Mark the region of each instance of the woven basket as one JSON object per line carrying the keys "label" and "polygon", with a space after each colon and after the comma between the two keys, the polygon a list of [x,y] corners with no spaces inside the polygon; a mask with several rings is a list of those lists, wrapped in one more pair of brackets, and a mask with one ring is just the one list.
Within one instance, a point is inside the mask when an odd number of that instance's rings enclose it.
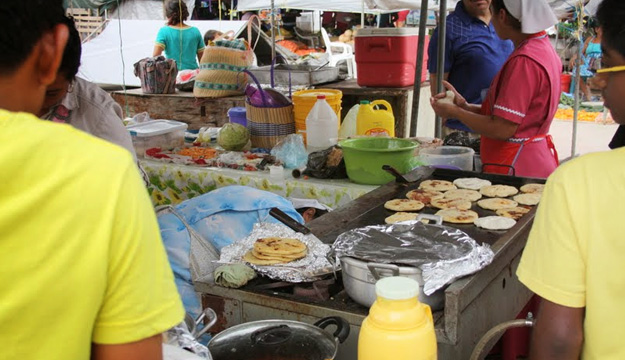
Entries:
{"label": "woven basket", "polygon": [[206,46],[200,62],[200,72],[196,79],[193,91],[195,97],[223,97],[242,94],[247,81],[247,76],[239,73],[251,66],[253,59],[253,52],[245,40],[230,40],[224,39],[215,41],[212,46]]}
{"label": "woven basket", "polygon": [[252,147],[256,147],[270,149],[288,135],[295,133],[295,126],[293,114],[293,105],[289,105],[277,108],[261,107],[254,106],[246,102],[246,116],[248,120],[248,127],[250,131]]}

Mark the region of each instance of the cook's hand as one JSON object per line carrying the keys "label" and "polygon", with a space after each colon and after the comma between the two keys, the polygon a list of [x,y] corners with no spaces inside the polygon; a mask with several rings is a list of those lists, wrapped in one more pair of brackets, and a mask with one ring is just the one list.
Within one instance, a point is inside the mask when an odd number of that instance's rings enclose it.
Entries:
{"label": "cook's hand", "polygon": [[443,85],[444,85],[446,89],[453,92],[455,96],[454,103],[458,106],[462,108],[465,108],[468,104],[465,98],[456,90],[454,86],[447,81],[443,81]]}
{"label": "cook's hand", "polygon": [[455,103],[451,103],[439,101],[437,101],[441,98],[437,96],[430,98],[430,102],[433,109],[435,113],[443,119],[453,118],[457,117],[455,115],[459,109],[459,108]]}

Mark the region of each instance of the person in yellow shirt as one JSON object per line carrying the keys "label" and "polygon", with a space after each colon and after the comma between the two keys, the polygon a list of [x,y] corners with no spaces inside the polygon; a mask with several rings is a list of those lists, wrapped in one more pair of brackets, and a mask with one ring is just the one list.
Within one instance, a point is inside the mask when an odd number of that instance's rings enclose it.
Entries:
{"label": "person in yellow shirt", "polygon": [[[625,244],[621,222],[625,209],[625,148],[606,152],[590,154],[571,161],[558,168],[549,178],[525,249],[517,273],[520,281],[542,298],[532,335],[529,359],[586,359],[617,360],[625,359],[623,336],[625,329],[625,277],[622,273],[625,254]],[[610,109],[616,122],[625,125],[625,39],[622,35],[625,31],[625,3],[621,0],[603,0],[597,13],[602,29],[603,68],[598,71],[596,82],[601,87],[606,106]]]}
{"label": "person in yellow shirt", "polygon": [[62,22],[64,12],[61,0],[1,0],[0,6],[0,185],[0,325],[0,358],[4,360],[55,359],[142,360],[163,358],[161,333],[182,321],[184,313],[160,237],[155,215],[130,153],[120,147],[89,135],[70,126],[41,120],[33,115],[41,108],[46,90],[56,77],[68,36],[68,29]]}

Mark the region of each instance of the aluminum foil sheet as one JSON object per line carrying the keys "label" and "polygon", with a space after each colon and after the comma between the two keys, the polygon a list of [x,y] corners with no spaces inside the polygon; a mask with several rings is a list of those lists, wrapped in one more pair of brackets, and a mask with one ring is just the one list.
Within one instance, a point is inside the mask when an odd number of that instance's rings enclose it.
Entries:
{"label": "aluminum foil sheet", "polygon": [[376,225],[350,230],[340,235],[333,245],[333,254],[337,259],[346,256],[352,257],[365,261],[417,267],[421,269],[424,282],[424,294],[430,295],[439,289],[459,278],[476,272],[492,262],[494,255],[488,244],[481,245],[462,231],[448,226],[427,224],[411,221],[387,225]]}
{"label": "aluminum foil sheet", "polygon": [[243,239],[223,248],[220,256],[219,263],[238,263],[243,262],[242,257],[250,250],[257,239],[268,237],[281,237],[298,239],[308,246],[308,254],[303,258],[289,263],[263,266],[248,264],[260,274],[267,276],[273,279],[291,282],[295,283],[319,280],[319,276],[333,272],[333,267],[328,259],[328,255],[331,249],[329,245],[323,243],[313,235],[306,235],[296,232],[281,224],[267,223],[256,223],[250,235]]}
{"label": "aluminum foil sheet", "polygon": [[166,331],[164,335],[164,342],[170,345],[172,345],[191,352],[202,359],[213,360],[207,347],[198,342],[191,334],[184,322]]}

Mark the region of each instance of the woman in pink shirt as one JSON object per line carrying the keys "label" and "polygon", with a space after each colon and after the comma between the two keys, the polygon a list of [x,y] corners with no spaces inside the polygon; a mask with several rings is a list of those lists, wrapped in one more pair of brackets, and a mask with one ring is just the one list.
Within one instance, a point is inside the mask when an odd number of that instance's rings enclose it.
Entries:
{"label": "woman in pink shirt", "polygon": [[551,45],[545,30],[555,24],[557,20],[546,0],[493,0],[491,4],[492,22],[500,38],[513,40],[515,49],[492,82],[487,96],[482,106],[469,104],[449,83],[444,85],[456,95],[453,104],[438,101],[446,95],[440,93],[431,99],[431,103],[436,113],[443,118],[456,118],[481,135],[481,157],[484,172],[506,174],[528,177],[546,178],[558,165],[557,153],[548,132],[560,99],[560,84],[561,60]]}

